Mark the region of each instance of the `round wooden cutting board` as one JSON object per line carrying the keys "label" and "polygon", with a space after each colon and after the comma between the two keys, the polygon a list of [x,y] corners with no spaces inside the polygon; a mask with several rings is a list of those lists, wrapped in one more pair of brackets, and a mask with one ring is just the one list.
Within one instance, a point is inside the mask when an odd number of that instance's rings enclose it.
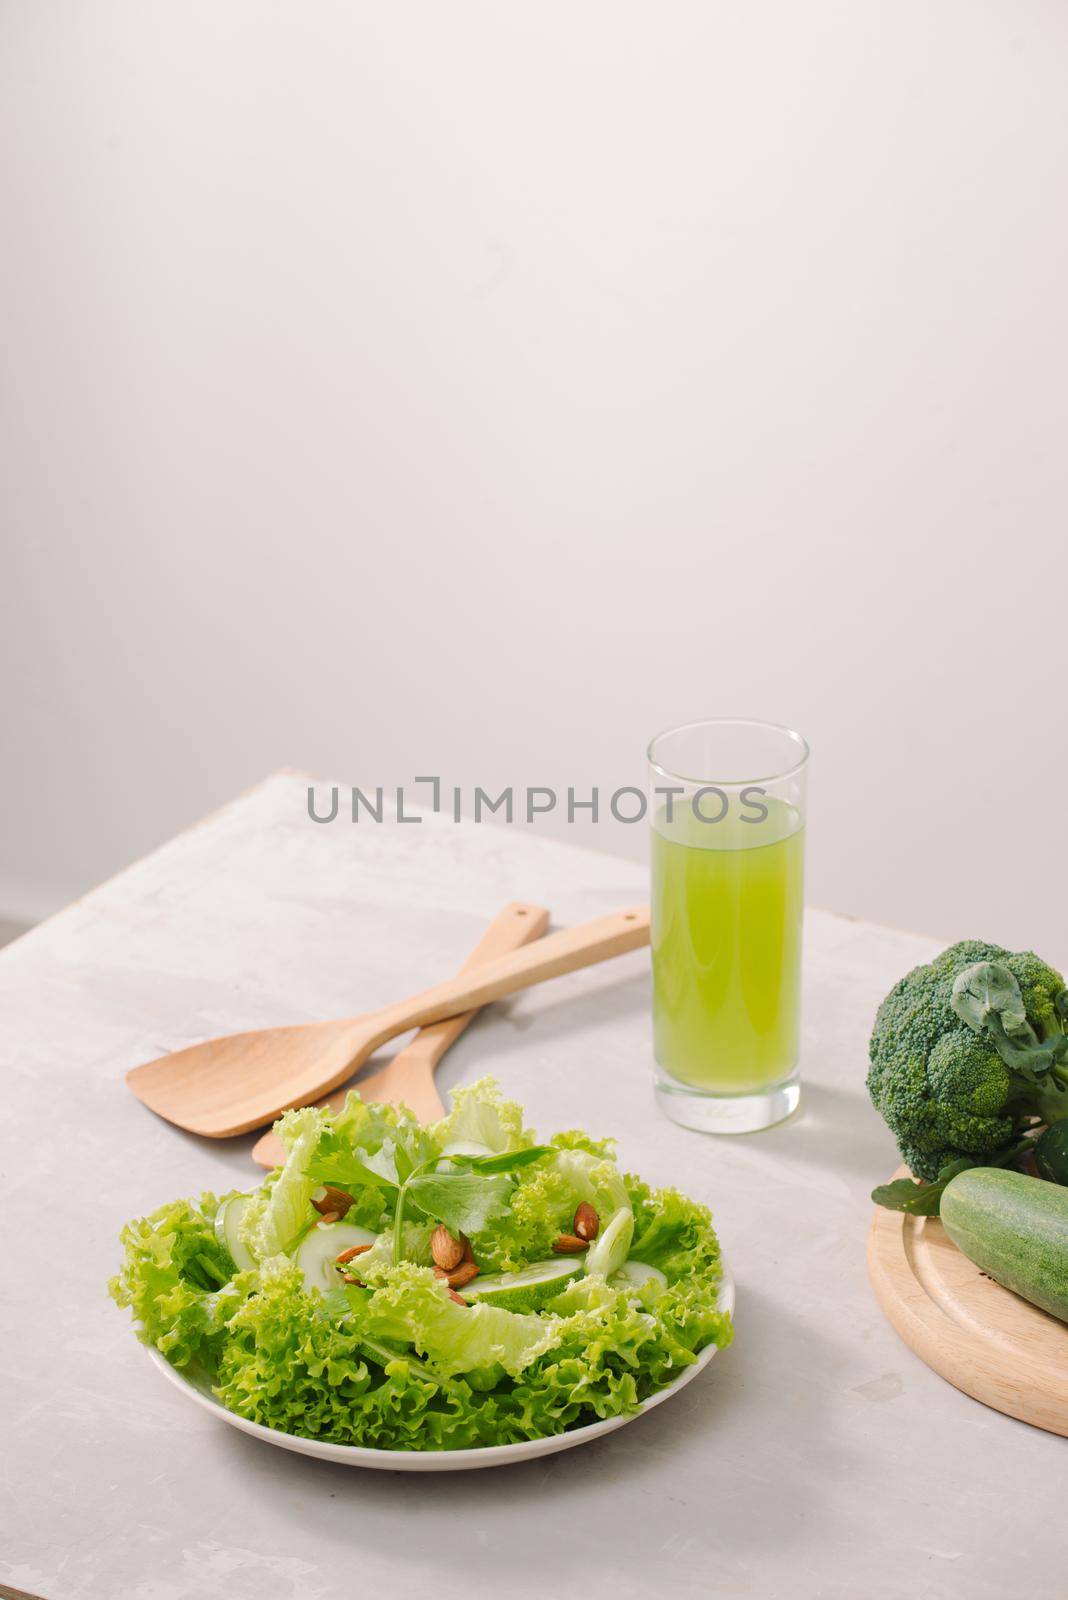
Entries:
{"label": "round wooden cutting board", "polygon": [[[1068,1436],[1068,1327],[986,1277],[949,1239],[938,1219],[914,1217],[876,1207],[867,1244],[869,1274],[880,1306],[900,1336],[927,1365],[956,1387],[990,1407],[1058,1435]],[[903,1167],[895,1176],[909,1176]]]}

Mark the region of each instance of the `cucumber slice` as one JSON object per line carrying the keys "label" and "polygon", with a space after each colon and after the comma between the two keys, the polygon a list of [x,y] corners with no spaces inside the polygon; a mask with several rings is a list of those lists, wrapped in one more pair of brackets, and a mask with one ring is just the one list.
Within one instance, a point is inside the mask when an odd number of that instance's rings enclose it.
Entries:
{"label": "cucumber slice", "polygon": [[214,1221],[216,1235],[220,1243],[227,1249],[239,1271],[249,1270],[256,1266],[256,1262],[240,1233],[241,1221],[252,1199],[250,1195],[238,1194],[225,1201],[216,1214]]}
{"label": "cucumber slice", "polygon": [[[296,1251],[295,1260],[303,1275],[305,1288],[310,1292],[314,1291],[326,1293],[340,1286],[342,1279],[337,1269],[336,1256],[354,1245],[373,1245],[378,1237],[373,1232],[355,1225],[339,1222],[334,1224],[315,1224],[304,1237]],[[358,1276],[358,1256],[350,1270]]]}
{"label": "cucumber slice", "polygon": [[483,1302],[514,1312],[532,1312],[550,1300],[564,1288],[565,1284],[582,1271],[581,1257],[554,1257],[547,1260],[536,1262],[514,1271],[478,1277],[458,1291],[464,1299],[474,1303]]}
{"label": "cucumber slice", "polygon": [[610,1276],[611,1286],[627,1290],[639,1288],[650,1282],[655,1283],[660,1290],[667,1289],[667,1278],[661,1270],[650,1264],[635,1260],[628,1260]]}
{"label": "cucumber slice", "polygon": [[630,1208],[619,1208],[585,1255],[585,1269],[588,1274],[600,1273],[607,1277],[622,1267],[627,1258],[634,1231],[634,1216]]}

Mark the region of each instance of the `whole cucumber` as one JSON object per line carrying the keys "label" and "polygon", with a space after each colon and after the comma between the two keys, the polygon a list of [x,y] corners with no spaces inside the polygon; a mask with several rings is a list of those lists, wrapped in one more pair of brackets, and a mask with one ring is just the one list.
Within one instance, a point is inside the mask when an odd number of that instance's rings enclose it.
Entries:
{"label": "whole cucumber", "polygon": [[994,1280],[1063,1321],[1068,1321],[1068,1189],[1010,1170],[974,1167],[959,1174],[948,1183],[941,1200],[940,1217],[947,1234],[963,1253]]}

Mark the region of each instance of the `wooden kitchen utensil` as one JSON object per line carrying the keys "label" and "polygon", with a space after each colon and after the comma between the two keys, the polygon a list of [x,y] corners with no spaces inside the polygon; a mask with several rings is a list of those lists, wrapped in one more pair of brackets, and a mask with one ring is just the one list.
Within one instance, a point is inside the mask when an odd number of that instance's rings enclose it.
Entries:
{"label": "wooden kitchen utensil", "polygon": [[345,1082],[382,1043],[410,1029],[464,1013],[529,986],[638,948],[649,941],[649,907],[637,907],[548,935],[533,944],[378,1011],[343,1020],[257,1030],[206,1041],[132,1069],[126,1076],[131,1090],[157,1114],[190,1131],[216,1138],[244,1133],[273,1121],[286,1108],[308,1104]]}
{"label": "wooden kitchen utensil", "polygon": [[[415,1038],[380,1070],[362,1078],[358,1086],[361,1097],[368,1102],[405,1103],[421,1122],[432,1122],[446,1114],[434,1081],[434,1071],[440,1060],[477,1013],[470,1011],[420,1029]],[[549,913],[545,908],[513,902],[493,921],[460,970],[465,973],[542,936],[548,926]],[[272,1130],[262,1136],[252,1150],[252,1159],[268,1169],[282,1163],[285,1153],[281,1143]],[[316,1103],[321,1108],[341,1108],[350,1090],[347,1085]]]}
{"label": "wooden kitchen utensil", "polygon": [[[1055,1434],[1068,1436],[1068,1327],[984,1275],[950,1240],[939,1220],[876,1208],[868,1241],[868,1273],[881,1308],[901,1338],[929,1366],[955,1387],[990,1407]],[[904,1166],[894,1176],[909,1176]]]}

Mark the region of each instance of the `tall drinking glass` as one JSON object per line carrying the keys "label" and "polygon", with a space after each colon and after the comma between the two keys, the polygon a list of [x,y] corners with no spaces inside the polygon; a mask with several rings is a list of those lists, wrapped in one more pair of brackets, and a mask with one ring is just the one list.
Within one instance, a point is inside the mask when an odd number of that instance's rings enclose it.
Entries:
{"label": "tall drinking glass", "polygon": [[800,986],[808,745],[798,733],[768,723],[724,719],[693,723],[660,733],[648,746],[652,861],[651,927],[656,1095],[662,1110],[677,1123],[707,1132],[744,1133],[768,1127],[789,1115],[799,1102]]}

